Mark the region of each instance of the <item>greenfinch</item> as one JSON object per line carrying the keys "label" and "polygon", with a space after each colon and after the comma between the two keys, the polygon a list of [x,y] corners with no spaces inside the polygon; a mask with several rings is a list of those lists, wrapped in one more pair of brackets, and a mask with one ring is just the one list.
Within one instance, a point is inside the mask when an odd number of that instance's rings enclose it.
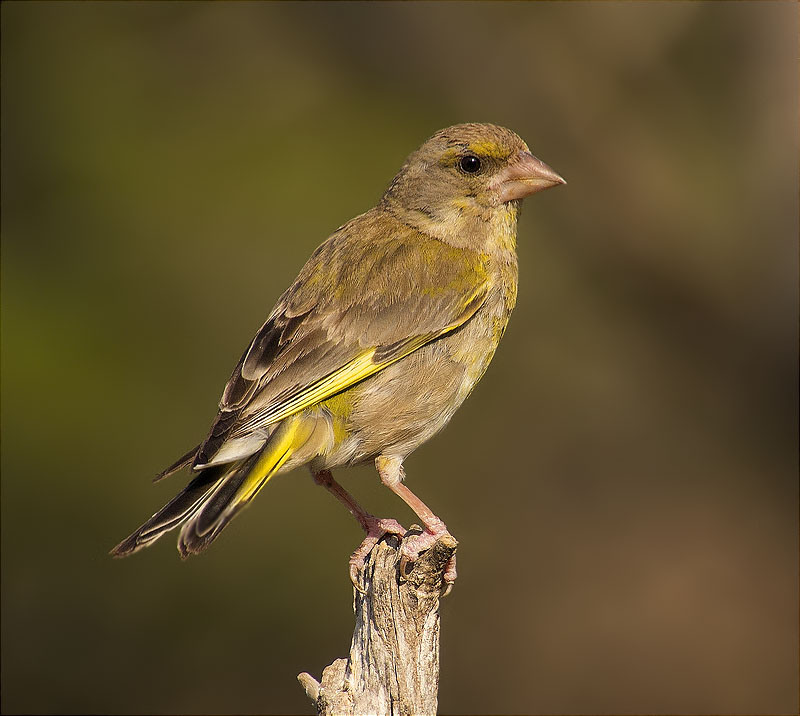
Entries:
{"label": "greenfinch", "polygon": [[[447,526],[404,484],[403,459],[445,426],[485,372],[504,332],[517,297],[516,232],[520,201],[528,195],[566,182],[532,154],[517,134],[497,125],[472,123],[453,126],[437,132],[409,156],[375,207],[343,225],[319,246],[281,297],[238,363],[223,392],[216,417],[206,438],[155,479],[160,479],[189,466],[193,477],[178,495],[111,551],[121,557],[149,545],[168,531],[180,527],[178,548],[183,558],[206,549],[273,476],[307,464],[314,478],[346,506],[367,534],[351,558],[350,571],[354,584],[365,556],[384,534],[406,532],[395,520],[377,518],[365,511],[331,475],[331,469],[373,460],[382,482],[412,508],[424,526],[424,532],[402,541],[405,560],[412,559],[447,532]],[[445,581],[450,585],[456,576],[454,561],[446,568]]]}

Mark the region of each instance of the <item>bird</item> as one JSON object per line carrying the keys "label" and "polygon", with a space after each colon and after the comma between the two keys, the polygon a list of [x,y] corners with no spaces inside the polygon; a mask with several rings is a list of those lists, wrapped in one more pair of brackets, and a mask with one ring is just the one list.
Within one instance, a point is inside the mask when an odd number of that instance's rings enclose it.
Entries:
{"label": "bird", "polygon": [[[466,122],[437,131],[406,159],[375,207],[343,224],[314,251],[295,280],[281,296],[237,364],[223,392],[215,418],[206,437],[156,477],[156,481],[188,468],[191,480],[173,499],[110,552],[119,558],[151,545],[168,531],[179,528],[178,549],[183,558],[203,552],[273,476],[307,465],[316,483],[324,487],[350,511],[366,534],[349,560],[350,578],[358,590],[358,573],[372,547],[387,534],[400,536],[404,561],[412,561],[449,531],[443,521],[405,484],[404,459],[446,425],[486,371],[505,330],[517,298],[518,270],[516,251],[517,221],[523,197],[567,182],[534,154],[515,132],[495,124]],[[381,481],[416,513],[424,526],[410,536],[397,520],[372,516],[333,478],[332,469],[373,461]],[[457,575],[454,556],[444,572],[448,591]]]}

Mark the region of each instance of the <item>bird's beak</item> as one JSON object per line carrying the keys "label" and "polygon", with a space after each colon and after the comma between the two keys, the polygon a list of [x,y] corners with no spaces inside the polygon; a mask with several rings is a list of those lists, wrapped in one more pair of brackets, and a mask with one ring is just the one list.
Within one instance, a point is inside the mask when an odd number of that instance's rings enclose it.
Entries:
{"label": "bird's beak", "polygon": [[495,176],[493,183],[499,199],[502,203],[523,198],[539,191],[562,184],[566,184],[565,180],[547,165],[528,152],[519,152],[517,159],[507,167],[503,169]]}

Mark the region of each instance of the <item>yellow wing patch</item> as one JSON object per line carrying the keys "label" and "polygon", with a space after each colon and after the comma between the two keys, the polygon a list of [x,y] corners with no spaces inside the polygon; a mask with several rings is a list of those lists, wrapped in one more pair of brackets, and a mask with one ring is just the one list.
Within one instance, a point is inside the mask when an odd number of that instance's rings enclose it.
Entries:
{"label": "yellow wing patch", "polygon": [[257,415],[242,426],[248,429],[264,426],[274,423],[315,404],[374,373],[382,367],[371,360],[377,349],[372,348],[319,381],[313,384],[298,394],[268,411]]}
{"label": "yellow wing patch", "polygon": [[471,318],[482,304],[488,292],[488,287],[484,284],[477,289],[466,303],[465,309],[456,321],[438,331],[413,337],[399,343],[381,360],[374,360],[378,347],[368,349],[341,367],[292,396],[267,410],[254,415],[243,423],[236,433],[250,432],[276,423],[307,408],[317,404],[395,363],[431,341],[457,328]]}

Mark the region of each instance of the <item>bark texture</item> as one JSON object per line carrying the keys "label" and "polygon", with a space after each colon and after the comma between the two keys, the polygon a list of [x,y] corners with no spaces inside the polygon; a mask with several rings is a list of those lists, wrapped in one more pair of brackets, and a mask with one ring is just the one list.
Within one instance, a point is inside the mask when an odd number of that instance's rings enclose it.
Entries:
{"label": "bark texture", "polygon": [[406,565],[405,575],[400,573],[401,560],[399,540],[393,536],[384,537],[370,552],[360,576],[360,586],[366,594],[355,592],[355,627],[348,659],[338,659],[323,670],[321,683],[304,671],[298,679],[322,716],[345,715],[406,716],[411,714],[432,715],[436,713],[439,677],[439,600],[444,586],[442,576],[448,561],[456,551],[457,543],[450,535],[444,535],[411,565]]}

